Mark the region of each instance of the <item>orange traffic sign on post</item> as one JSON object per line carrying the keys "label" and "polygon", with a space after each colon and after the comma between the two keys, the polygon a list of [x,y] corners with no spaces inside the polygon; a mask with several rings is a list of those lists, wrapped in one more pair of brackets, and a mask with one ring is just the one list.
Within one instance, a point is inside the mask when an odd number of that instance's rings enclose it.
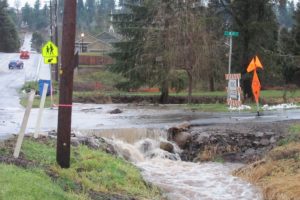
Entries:
{"label": "orange traffic sign on post", "polygon": [[247,72],[250,72],[257,69],[258,68],[262,68],[263,70],[263,67],[258,57],[259,56],[255,56],[251,61],[247,68]]}
{"label": "orange traffic sign on post", "polygon": [[257,106],[257,113],[259,117],[259,99],[261,86],[257,73],[257,68],[259,68],[263,69],[263,66],[258,57],[259,56],[255,56],[251,61],[247,68],[247,71],[248,73],[254,71],[252,82],[252,92],[254,96]]}
{"label": "orange traffic sign on post", "polygon": [[254,73],[252,81],[252,91],[256,102],[258,105],[259,99],[261,86],[256,70],[254,70]]}

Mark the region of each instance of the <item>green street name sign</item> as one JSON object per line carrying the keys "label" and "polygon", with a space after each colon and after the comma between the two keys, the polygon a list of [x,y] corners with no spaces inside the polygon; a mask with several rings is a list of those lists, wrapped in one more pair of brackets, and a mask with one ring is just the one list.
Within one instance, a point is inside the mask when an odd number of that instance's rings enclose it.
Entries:
{"label": "green street name sign", "polygon": [[224,34],[224,36],[229,36],[238,37],[239,36],[239,32],[225,31]]}

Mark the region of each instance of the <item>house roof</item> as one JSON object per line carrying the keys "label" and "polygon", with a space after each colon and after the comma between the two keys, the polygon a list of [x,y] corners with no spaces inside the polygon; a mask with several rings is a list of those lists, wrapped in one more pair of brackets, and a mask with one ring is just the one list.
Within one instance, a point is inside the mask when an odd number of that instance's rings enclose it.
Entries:
{"label": "house roof", "polygon": [[84,32],[84,36],[82,39],[81,34],[82,33],[77,32],[75,40],[75,43],[81,43],[83,41],[85,43],[93,43],[97,41],[98,40],[97,38],[93,36],[88,33]]}
{"label": "house roof", "polygon": [[95,36],[98,39],[105,42],[110,44],[116,42],[120,41],[120,39],[116,34],[112,34],[108,32],[105,31]]}
{"label": "house roof", "polygon": [[88,49],[93,50],[98,50],[96,49],[103,51],[108,51],[112,49],[112,46],[111,45],[99,40],[95,41],[95,42],[88,45]]}

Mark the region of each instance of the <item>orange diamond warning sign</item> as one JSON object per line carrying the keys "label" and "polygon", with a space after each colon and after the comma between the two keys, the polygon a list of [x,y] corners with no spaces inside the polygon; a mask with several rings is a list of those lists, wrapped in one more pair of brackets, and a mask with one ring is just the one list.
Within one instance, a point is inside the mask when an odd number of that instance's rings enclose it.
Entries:
{"label": "orange diamond warning sign", "polygon": [[261,86],[256,70],[254,70],[254,73],[252,83],[252,91],[255,98],[256,103],[258,103],[259,99]]}

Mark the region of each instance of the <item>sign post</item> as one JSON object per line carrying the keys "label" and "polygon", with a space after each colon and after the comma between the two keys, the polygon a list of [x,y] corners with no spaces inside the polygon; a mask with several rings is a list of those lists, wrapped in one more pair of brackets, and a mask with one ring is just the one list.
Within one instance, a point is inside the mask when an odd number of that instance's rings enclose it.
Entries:
{"label": "sign post", "polygon": [[252,82],[252,92],[254,96],[256,102],[257,108],[257,116],[259,116],[259,99],[261,86],[257,73],[257,68],[259,68],[263,69],[263,67],[258,57],[256,55],[251,61],[247,68],[247,71],[248,73],[254,71]]}
{"label": "sign post", "polygon": [[225,77],[227,81],[228,79],[228,83],[227,94],[228,92],[227,99],[227,104],[231,106],[240,107],[241,105],[241,92],[240,84],[241,74],[226,74]]}
{"label": "sign post", "polygon": [[229,37],[230,41],[229,46],[230,47],[229,52],[229,59],[228,70],[228,74],[231,74],[231,65],[232,49],[232,37],[237,37],[239,36],[239,32],[225,31],[224,34],[224,36]]}
{"label": "sign post", "polygon": [[[241,105],[241,101],[240,98],[241,94],[236,90],[236,92],[232,92],[235,90],[233,88],[237,89],[238,87],[239,89],[240,82],[240,74],[236,74],[233,76],[229,76],[231,75],[231,71],[232,53],[232,37],[238,37],[240,32],[226,31],[224,33],[224,36],[229,37],[229,55],[228,70],[228,74],[224,75],[226,76],[226,80],[229,80],[228,84],[227,97],[227,101],[228,105],[232,106],[235,105]],[[238,99],[239,100],[235,101],[236,99],[234,98],[233,97],[234,101],[231,101],[233,96],[236,96],[232,94],[235,93]],[[239,84],[238,85],[233,86],[234,82],[235,83]],[[239,75],[239,78],[236,77],[238,77]]]}

